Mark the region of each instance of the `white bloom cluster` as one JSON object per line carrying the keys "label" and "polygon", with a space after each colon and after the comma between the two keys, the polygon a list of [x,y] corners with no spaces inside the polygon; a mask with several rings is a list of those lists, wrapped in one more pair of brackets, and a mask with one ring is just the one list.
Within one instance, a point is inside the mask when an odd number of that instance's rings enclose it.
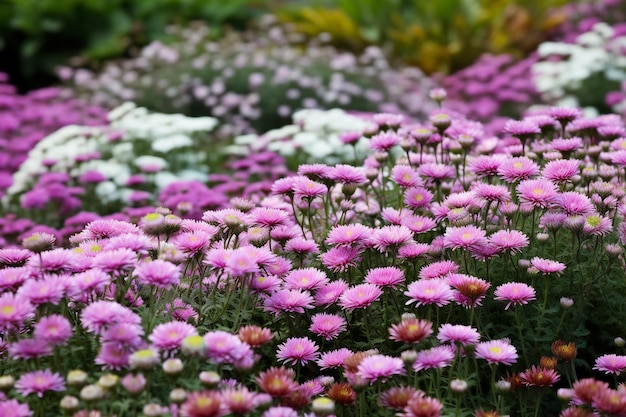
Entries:
{"label": "white bloom cluster", "polygon": [[147,186],[157,192],[170,183],[179,180],[206,180],[208,176],[206,164],[201,164],[211,143],[204,142],[208,137],[205,133],[214,129],[218,121],[210,117],[189,117],[179,114],[168,114],[152,113],[128,101],[109,113],[109,125],[100,127],[66,126],[43,139],[30,151],[27,159],[13,176],[13,184],[7,191],[3,202],[7,204],[16,197],[32,189],[41,175],[47,172],[69,173],[73,183],[77,183],[79,177],[87,172],[96,171],[107,179],[96,185],[96,192],[103,202],[124,202],[133,191],[126,183],[133,174],[144,173],[146,178],[153,183]]}
{"label": "white bloom cluster", "polygon": [[[370,128],[372,123],[339,109],[326,110],[304,109],[294,113],[292,117],[293,123],[267,132],[261,135],[245,135],[236,137],[233,145],[227,148],[229,153],[246,155],[250,152],[256,152],[264,150],[270,150],[287,157],[298,153],[300,162],[321,162],[331,164],[354,160],[354,151],[353,146],[344,144],[340,138],[341,134],[347,132],[363,132]],[[368,148],[367,141],[363,137],[356,143],[357,153],[365,155]]]}
{"label": "white bloom cluster", "polygon": [[538,49],[539,61],[533,65],[532,71],[536,86],[538,90],[546,101],[562,106],[580,106],[578,92],[594,81],[618,83],[626,79],[626,36],[614,36],[614,29],[606,23],[596,23],[591,30],[578,36],[575,43],[546,42],[540,45]]}

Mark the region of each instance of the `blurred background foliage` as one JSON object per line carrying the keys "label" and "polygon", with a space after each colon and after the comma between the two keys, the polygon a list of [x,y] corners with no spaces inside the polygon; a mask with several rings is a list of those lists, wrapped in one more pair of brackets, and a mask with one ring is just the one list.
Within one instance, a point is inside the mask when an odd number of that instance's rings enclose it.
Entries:
{"label": "blurred background foliage", "polygon": [[427,73],[440,72],[449,73],[466,67],[484,53],[511,53],[520,57],[532,50],[549,35],[550,31],[568,19],[566,12],[560,7],[570,2],[563,0],[414,0],[314,0],[293,5],[277,12],[283,22],[292,24],[296,30],[309,36],[316,36],[322,33],[330,34],[337,46],[359,49],[374,44],[386,46],[392,55],[405,63],[417,66]]}
{"label": "blurred background foliage", "polygon": [[134,48],[165,37],[165,26],[172,24],[184,25],[194,20],[203,20],[217,30],[224,25],[236,28],[243,28],[249,20],[266,11],[269,0],[1,0],[0,5],[0,69],[9,73],[13,81],[23,91],[47,85],[57,79],[54,75],[55,68],[73,59],[74,63],[97,63],[107,59],[132,54]]}

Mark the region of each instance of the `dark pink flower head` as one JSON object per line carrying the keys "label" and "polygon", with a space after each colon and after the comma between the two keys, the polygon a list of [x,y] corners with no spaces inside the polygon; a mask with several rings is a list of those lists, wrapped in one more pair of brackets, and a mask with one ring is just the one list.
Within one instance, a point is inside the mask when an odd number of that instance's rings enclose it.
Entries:
{"label": "dark pink flower head", "polygon": [[28,267],[5,267],[4,269],[0,269],[0,291],[4,292],[6,290],[14,290],[18,288],[25,282],[31,278],[32,270]]}
{"label": "dark pink flower head", "polygon": [[537,134],[541,133],[541,129],[539,127],[534,121],[530,120],[508,120],[505,124],[504,128],[504,132],[524,140]]}
{"label": "dark pink flower head", "polygon": [[406,190],[404,198],[404,203],[409,207],[415,210],[422,208],[427,208],[430,204],[434,196],[429,190],[423,187],[413,187]]}
{"label": "dark pink flower head", "polygon": [[469,162],[469,170],[475,174],[480,178],[485,177],[492,177],[497,175],[499,167],[505,158],[501,155],[480,155],[474,159]]}
{"label": "dark pink flower head", "polygon": [[320,257],[323,265],[335,272],[341,272],[345,271],[351,267],[356,267],[358,263],[361,259],[360,255],[361,253],[361,249],[354,247],[350,247],[338,246],[331,249],[324,253]]}
{"label": "dark pink flower head", "polygon": [[557,201],[558,191],[557,186],[552,182],[543,178],[539,178],[535,179],[530,179],[522,181],[519,183],[516,190],[521,202],[528,203],[535,207],[547,208]]}
{"label": "dark pink flower head", "polygon": [[63,316],[54,313],[53,315],[45,316],[39,319],[39,320],[34,326],[34,330],[33,334],[35,338],[41,341],[55,345],[63,345],[72,335],[72,326],[68,319]]}
{"label": "dark pink flower head", "polygon": [[358,365],[357,375],[371,384],[380,379],[384,381],[394,375],[401,375],[405,374],[404,365],[402,359],[380,354],[367,356]]}
{"label": "dark pink flower head", "polygon": [[564,126],[576,119],[580,118],[582,115],[582,110],[575,108],[557,107],[553,107],[549,109],[548,114],[550,116],[560,123],[560,124]]}
{"label": "dark pink flower head", "polygon": [[441,369],[451,365],[454,358],[456,349],[448,345],[442,345],[418,352],[417,358],[413,365],[413,369],[417,371],[429,369]]}
{"label": "dark pink flower head", "polygon": [[42,357],[51,356],[53,352],[53,345],[45,342],[43,340],[22,338],[11,344],[8,348],[9,357],[14,360],[25,359],[23,360],[42,358]]}
{"label": "dark pink flower head", "polygon": [[33,417],[33,411],[30,410],[28,404],[24,404],[15,399],[4,399],[0,395],[0,415],[4,416],[19,417]]}
{"label": "dark pink flower head", "polygon": [[136,234],[140,231],[136,225],[123,221],[111,219],[98,219],[88,224],[82,232],[70,239],[74,244],[86,239],[102,239],[116,236],[127,233],[132,233]]}
{"label": "dark pink flower head", "polygon": [[286,363],[295,365],[295,364],[300,363],[303,365],[310,361],[315,361],[319,355],[319,348],[315,343],[306,337],[300,338],[288,338],[286,342],[278,346],[278,350],[276,355],[278,360]]}
{"label": "dark pink flower head", "polygon": [[47,275],[37,280],[32,279],[27,281],[18,289],[17,294],[29,300],[32,304],[37,305],[46,304],[44,303],[58,304],[59,302],[64,296],[68,287],[68,281],[67,276]]}
{"label": "dark pink flower head", "polygon": [[601,356],[596,359],[595,364],[593,368],[597,370],[602,371],[608,374],[614,374],[618,375],[622,372],[626,371],[626,356],[622,355],[611,354],[607,354]]}
{"label": "dark pink flower head", "polygon": [[289,312],[304,313],[304,310],[313,308],[313,299],[309,291],[301,290],[290,290],[284,289],[276,292],[264,300],[264,310],[272,312],[277,315],[283,312]]}
{"label": "dark pink flower head", "polygon": [[285,288],[291,290],[291,289],[308,290],[316,289],[325,286],[329,281],[325,273],[319,269],[313,268],[301,268],[292,270],[285,278]]}
{"label": "dark pink flower head", "polygon": [[567,191],[569,192],[564,192],[558,195],[557,202],[559,206],[567,215],[572,216],[578,215],[583,216],[592,214],[595,212],[595,208],[591,200],[586,195],[573,191]]}
{"label": "dark pink flower head", "polygon": [[314,240],[310,239],[306,239],[301,237],[294,237],[296,238],[289,239],[285,245],[284,249],[286,252],[290,252],[295,253],[301,256],[308,254],[314,254],[319,253],[319,248],[317,244]]}
{"label": "dark pink flower head", "polygon": [[92,267],[110,273],[119,274],[131,270],[137,262],[138,255],[130,249],[124,248],[109,250],[101,252],[93,258]]}
{"label": "dark pink flower head", "polygon": [[160,324],[155,327],[149,337],[150,341],[155,348],[166,351],[177,351],[180,347],[182,340],[186,337],[194,335],[198,335],[197,329],[193,325],[179,321],[174,321]]}
{"label": "dark pink flower head", "polygon": [[342,184],[352,184],[359,185],[363,184],[367,182],[367,178],[364,169],[344,164],[338,164],[333,167],[328,174],[329,178]]}
{"label": "dark pink flower head", "polygon": [[425,279],[442,278],[448,275],[448,274],[455,273],[459,270],[460,266],[453,261],[447,260],[443,260],[426,265],[422,267],[419,273],[419,279]]}
{"label": "dark pink flower head", "polygon": [[344,366],[344,362],[347,357],[352,356],[354,352],[346,348],[340,348],[340,349],[324,352],[318,360],[317,363],[322,370],[327,369],[341,368]]}
{"label": "dark pink flower head", "polygon": [[422,181],[415,169],[408,165],[397,165],[393,167],[391,174],[391,179],[402,188],[407,188],[424,185]]}
{"label": "dark pink flower head", "polygon": [[371,238],[374,247],[382,253],[391,249],[397,249],[400,247],[413,241],[413,232],[405,226],[389,225],[374,230],[373,236]]}
{"label": "dark pink flower head", "polygon": [[60,248],[42,252],[38,256],[34,256],[29,259],[28,264],[30,266],[35,270],[46,272],[55,273],[68,272],[72,271],[75,265],[76,261],[75,257],[76,255],[73,251]]}
{"label": "dark pink flower head", "polygon": [[447,179],[454,178],[455,174],[454,166],[449,165],[433,163],[427,163],[421,165],[418,169],[418,173],[422,176],[428,179],[435,181],[441,181]]}
{"label": "dark pink flower head", "polygon": [[455,325],[446,323],[441,325],[438,331],[437,338],[441,343],[458,343],[464,346],[469,345],[473,345],[479,342],[480,338],[480,335],[477,330],[469,326],[461,325]]}
{"label": "dark pink flower head", "polygon": [[566,265],[560,262],[552,260],[537,257],[531,258],[531,264],[536,270],[545,275],[550,274],[560,274],[566,269]]}
{"label": "dark pink flower head", "polygon": [[24,266],[29,257],[33,254],[31,251],[25,249],[15,248],[7,248],[3,249],[0,249],[0,267],[19,267]]}
{"label": "dark pink flower head", "polygon": [[371,137],[370,142],[370,148],[376,151],[383,152],[387,152],[395,146],[400,143],[401,139],[395,132],[391,131],[385,131],[377,134]]}
{"label": "dark pink flower head", "polygon": [[490,202],[496,202],[501,203],[511,201],[511,194],[509,190],[506,186],[502,185],[497,185],[480,182],[475,182],[472,186],[472,190],[476,196]]}
{"label": "dark pink flower head", "polygon": [[0,297],[0,329],[19,328],[29,318],[34,315],[35,307],[27,298],[21,295],[15,295],[10,292],[4,292]]}
{"label": "dark pink flower head", "polygon": [[328,189],[326,185],[313,181],[306,177],[301,176],[293,178],[292,189],[296,197],[311,198],[326,195],[328,191]]}
{"label": "dark pink flower head", "polygon": [[527,304],[528,302],[536,299],[536,294],[534,288],[524,283],[510,282],[501,285],[497,287],[494,293],[495,297],[493,298],[496,300],[507,301],[508,303],[505,308],[506,311],[511,305],[518,305]]}
{"label": "dark pink flower head", "polygon": [[499,251],[513,253],[521,252],[521,250],[529,245],[529,239],[525,234],[517,230],[501,230],[489,236],[489,242]]}
{"label": "dark pink flower head", "polygon": [[331,340],[337,337],[339,334],[347,329],[347,323],[345,319],[339,315],[333,314],[319,313],[312,316],[309,330],[316,335],[323,337],[327,340]]}
{"label": "dark pink flower head", "polygon": [[544,167],[541,174],[546,178],[557,183],[561,183],[569,181],[580,172],[579,167],[579,160],[559,159],[548,162]]}
{"label": "dark pink flower head", "polygon": [[184,232],[177,235],[172,242],[176,249],[189,256],[193,257],[197,255],[202,254],[209,248],[213,237],[215,234],[212,235],[201,230],[198,230],[190,232]]}
{"label": "dark pink flower head", "polygon": [[179,284],[181,273],[179,266],[178,266],[166,261],[157,259],[147,262],[140,263],[135,270],[134,274],[137,278],[137,283],[144,285],[153,285],[159,288],[170,288]]}
{"label": "dark pink flower head", "polygon": [[344,291],[348,289],[348,285],[345,281],[340,279],[340,280],[333,281],[317,290],[314,297],[316,306],[326,306],[332,304],[337,301]]}
{"label": "dark pink flower head", "polygon": [[39,370],[23,374],[15,383],[15,388],[21,395],[26,396],[31,394],[35,394],[41,399],[46,391],[61,391],[65,390],[65,383],[63,378],[57,373],[53,373],[48,369],[43,370]]}
{"label": "dark pink flower head", "polygon": [[444,234],[444,246],[448,248],[457,249],[469,249],[474,246],[483,245],[487,243],[486,234],[484,230],[472,225],[460,227],[449,227]]}
{"label": "dark pink flower head", "polygon": [[371,235],[373,229],[359,223],[353,223],[355,224],[343,225],[337,225],[332,228],[328,234],[325,243],[329,245],[346,246],[350,246],[362,243]]}
{"label": "dark pink flower head", "polygon": [[419,234],[428,232],[436,227],[436,222],[432,219],[428,217],[415,215],[407,215],[402,220],[402,224],[408,228],[413,232]]}
{"label": "dark pink flower head", "polygon": [[383,287],[390,287],[394,288],[405,281],[404,273],[399,268],[395,267],[379,267],[377,268],[373,268],[368,271],[364,281],[367,283],[374,284]]}
{"label": "dark pink flower head", "polygon": [[450,303],[454,299],[454,294],[449,284],[447,284],[443,278],[434,278],[432,279],[422,279],[415,281],[408,285],[407,290],[403,293],[410,299],[406,303],[407,305],[415,302],[416,306],[436,304],[437,306],[441,307]]}
{"label": "dark pink flower head", "polygon": [[83,310],[81,314],[81,324],[89,331],[99,334],[108,326],[119,323],[136,324],[141,323],[141,318],[130,309],[121,305],[117,302],[111,301],[100,300],[87,305]]}
{"label": "dark pink flower head", "polygon": [[476,345],[476,351],[475,353],[477,358],[484,359],[491,364],[501,364],[511,365],[517,361],[518,356],[516,348],[512,345],[508,339],[500,339],[502,340],[497,340],[482,342]]}
{"label": "dark pink flower head", "polygon": [[249,213],[252,225],[256,225],[271,228],[279,226],[285,226],[289,224],[289,215],[286,211],[279,209],[275,208],[263,207],[257,207]]}
{"label": "dark pink flower head", "polygon": [[561,138],[553,139],[550,143],[553,150],[558,151],[562,153],[569,153],[575,151],[583,146],[583,140],[579,137],[573,137],[569,138]]}
{"label": "dark pink flower head", "polygon": [[498,168],[498,174],[505,182],[512,183],[527,179],[539,173],[539,168],[537,164],[529,158],[522,156],[523,157],[518,157],[506,159],[502,162]]}
{"label": "dark pink flower head", "polygon": [[327,165],[323,164],[301,164],[298,168],[297,173],[298,175],[307,177],[314,180],[327,179],[332,168]]}
{"label": "dark pink flower head", "polygon": [[343,308],[349,311],[359,308],[366,308],[379,298],[382,294],[382,290],[377,286],[372,284],[364,283],[348,289],[343,292],[339,299],[339,305]]}

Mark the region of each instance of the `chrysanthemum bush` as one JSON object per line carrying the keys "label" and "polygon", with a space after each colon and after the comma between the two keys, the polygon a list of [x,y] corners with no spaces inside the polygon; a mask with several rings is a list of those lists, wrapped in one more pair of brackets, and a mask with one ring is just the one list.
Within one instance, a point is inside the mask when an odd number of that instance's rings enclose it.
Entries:
{"label": "chrysanthemum bush", "polygon": [[85,102],[77,99],[68,91],[57,88],[48,88],[33,91],[25,95],[18,94],[17,89],[10,83],[6,74],[0,72],[0,197],[12,183],[12,176],[26,158],[29,151],[43,138],[61,127],[73,124],[94,125],[104,123],[107,112],[96,106],[87,106]]}
{"label": "chrysanthemum bush", "polygon": [[[130,103],[126,103],[109,113],[109,122],[102,126],[67,126],[49,135],[34,146],[30,151],[27,158],[13,175],[13,183],[6,193],[4,200],[5,207],[17,213],[27,213],[31,219],[44,223],[52,224],[75,213],[79,209],[106,214],[120,210],[122,206],[154,204],[160,191],[170,184],[180,181],[207,181],[211,165],[216,166],[221,162],[218,152],[210,151],[211,146],[218,146],[209,132],[215,127],[217,120],[209,117],[192,118],[181,115],[170,115],[151,113]],[[195,149],[207,149],[200,152]]]}
{"label": "chrysanthemum bush", "polygon": [[421,117],[433,106],[425,97],[432,84],[419,70],[410,67],[394,69],[381,50],[373,47],[358,55],[340,51],[324,44],[323,40],[312,42],[304,49],[298,42],[300,36],[286,28],[276,26],[269,16],[259,29],[242,34],[234,33],[214,41],[209,28],[202,25],[171,29],[171,43],[154,42],[143,49],[138,57],[124,61],[110,63],[99,74],[86,69],[63,68],[59,73],[84,97],[95,103],[112,108],[129,99],[156,112],[180,112],[192,116],[209,115],[220,119],[219,134],[227,137],[249,133],[259,133],[288,124],[292,112],[305,108],[340,108],[367,111],[400,111]]}
{"label": "chrysanthemum bush", "polygon": [[259,416],[452,416],[625,415],[626,407],[624,336],[625,307],[619,294],[625,294],[623,246],[626,242],[623,201],[626,172],[624,125],[618,116],[583,119],[578,109],[552,108],[543,114],[508,122],[499,140],[485,139],[478,124],[438,111],[422,126],[408,124],[398,115],[380,114],[373,118],[378,128],[365,134],[372,153],[359,165],[304,164],[296,175],[274,181],[270,196],[256,203],[239,197],[231,201],[231,208],[205,211],[201,220],[185,220],[161,208],[142,217],[138,224],[115,220],[95,220],[72,237],[70,248],[56,247],[53,236],[41,232],[24,240],[21,247],[0,250],[0,325],[2,340],[1,410],[6,415],[58,415],[61,409],[75,415],[218,416],[229,414]]}

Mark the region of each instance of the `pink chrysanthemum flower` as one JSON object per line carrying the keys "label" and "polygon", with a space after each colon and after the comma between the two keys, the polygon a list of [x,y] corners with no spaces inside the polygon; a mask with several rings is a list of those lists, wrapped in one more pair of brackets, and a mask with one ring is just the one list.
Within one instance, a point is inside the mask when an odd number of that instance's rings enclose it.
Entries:
{"label": "pink chrysanthemum flower", "polygon": [[72,326],[68,319],[60,315],[53,314],[51,315],[42,317],[34,326],[33,334],[34,338],[53,345],[63,345],[72,335]]}
{"label": "pink chrysanthemum flower", "polygon": [[236,277],[240,278],[249,275],[255,275],[260,272],[259,263],[251,256],[251,252],[247,250],[249,247],[242,247],[232,251],[229,256],[226,263],[225,270],[231,277]]}
{"label": "pink chrysanthemum flower", "polygon": [[294,177],[292,188],[296,196],[307,198],[312,198],[324,195],[329,191],[326,185],[313,181],[308,178],[304,177]]}
{"label": "pink chrysanthemum flower", "polygon": [[284,289],[276,292],[269,297],[265,299],[264,306],[264,310],[272,312],[278,315],[280,312],[289,312],[304,313],[304,310],[313,308],[313,299],[311,295],[308,291],[300,290],[288,290]]}
{"label": "pink chrysanthemum flower", "polygon": [[498,169],[500,165],[504,159],[501,155],[481,155],[473,159],[469,164],[469,170],[475,174],[480,178],[485,177],[492,177],[498,174]]}
{"label": "pink chrysanthemum flower", "polygon": [[377,134],[371,137],[370,142],[370,148],[376,151],[383,152],[387,152],[392,148],[400,143],[401,139],[395,132],[391,131],[385,131]]}
{"label": "pink chrysanthemum flower", "polygon": [[442,345],[418,352],[417,358],[413,364],[413,369],[417,371],[428,369],[440,369],[451,365],[455,355],[455,349],[448,345]]}
{"label": "pink chrysanthemum flower", "polygon": [[325,241],[325,243],[329,245],[346,246],[350,246],[364,242],[372,233],[372,229],[359,223],[334,226],[330,231]]}
{"label": "pink chrysanthemum flower", "polygon": [[263,227],[271,228],[279,226],[285,226],[289,224],[289,213],[280,209],[268,207],[257,207],[249,213],[251,224]]}
{"label": "pink chrysanthemum flower", "polygon": [[0,267],[19,267],[24,266],[29,258],[33,253],[29,250],[17,248],[6,248],[4,249],[0,249]]}
{"label": "pink chrysanthemum flower", "polygon": [[506,202],[511,201],[511,194],[509,190],[506,186],[502,185],[487,184],[481,182],[477,182],[472,186],[472,190],[476,196],[483,199],[487,201],[494,202],[502,203]]}
{"label": "pink chrysanthemum flower", "polygon": [[15,295],[9,292],[0,295],[0,329],[18,328],[29,318],[34,315],[35,308],[28,299],[20,295]]}
{"label": "pink chrysanthemum flower", "polygon": [[414,259],[419,257],[429,252],[430,250],[430,245],[423,243],[410,243],[402,246],[398,251],[398,258],[403,259]]}
{"label": "pink chrysanthemum flower", "polygon": [[520,182],[516,190],[521,202],[528,203],[535,207],[547,208],[557,201],[558,191],[557,186],[553,183],[543,178],[539,178],[537,179],[531,179]]}
{"label": "pink chrysanthemum flower", "polygon": [[167,289],[177,285],[180,282],[181,272],[178,266],[166,261],[157,259],[149,262],[140,263],[134,271],[134,275],[136,275],[138,283],[144,285],[152,285],[161,288]]}
{"label": "pink chrysanthemum flower", "polygon": [[358,366],[357,376],[363,379],[371,384],[380,379],[383,381],[394,375],[402,375],[405,373],[404,366],[402,359],[384,355],[378,354],[376,355],[368,356],[363,359]]}
{"label": "pink chrysanthemum flower", "polygon": [[455,273],[459,270],[460,266],[453,261],[443,260],[426,265],[422,267],[419,273],[419,279],[427,279],[442,278],[452,273]]}
{"label": "pink chrysanthemum flower", "polygon": [[477,358],[484,359],[491,364],[501,364],[511,365],[517,361],[518,356],[517,351],[514,346],[510,344],[509,340],[505,339],[500,340],[496,340],[484,342],[477,344],[475,353]]}
{"label": "pink chrysanthemum flower", "polygon": [[315,163],[317,164],[300,164],[298,167],[297,174],[301,176],[305,176],[314,179],[324,179],[328,178],[328,175],[332,168],[327,165],[323,164]]}
{"label": "pink chrysanthemum flower", "polygon": [[120,370],[128,367],[129,365],[130,352],[124,347],[116,343],[103,343],[98,354],[94,360],[95,365],[101,365],[106,370]]}
{"label": "pink chrysanthemum flower", "polygon": [[626,415],[626,390],[623,384],[616,389],[608,389],[600,390],[594,395],[591,406],[599,413],[597,414],[611,416]]}
{"label": "pink chrysanthemum flower", "polygon": [[8,267],[0,270],[0,291],[4,292],[6,290],[13,290],[18,288],[26,281],[31,278],[31,269],[27,267]]}
{"label": "pink chrysanthemum flower", "polygon": [[49,356],[53,353],[52,345],[41,340],[35,339],[20,339],[9,346],[8,351],[10,357],[15,360],[22,359],[34,359]]}
{"label": "pink chrysanthemum flower", "polygon": [[295,253],[301,256],[309,254],[315,254],[319,253],[319,248],[317,244],[314,240],[310,239],[306,239],[301,237],[294,237],[296,238],[289,239],[285,245],[284,250],[287,252]]}
{"label": "pink chrysanthemum flower", "polygon": [[257,275],[252,277],[250,281],[250,288],[256,292],[263,293],[272,293],[278,290],[282,285],[283,281],[278,277],[274,275],[265,276],[261,275]]}
{"label": "pink chrysanthemum flower", "polygon": [[544,167],[541,174],[546,178],[554,182],[559,183],[570,181],[573,177],[579,173],[579,161],[573,160],[560,159],[548,162]]}
{"label": "pink chrysanthemum flower", "polygon": [[409,207],[415,210],[421,208],[425,208],[429,206],[434,196],[427,188],[419,187],[413,187],[406,190],[404,198],[404,203]]}
{"label": "pink chrysanthemum flower", "polygon": [[203,231],[197,230],[198,231],[180,233],[174,238],[172,242],[177,249],[188,256],[193,257],[203,253],[209,248],[213,236]]}
{"label": "pink chrysanthemum flower", "polygon": [[250,391],[244,386],[238,386],[234,388],[228,388],[222,389],[221,394],[222,400],[227,412],[236,415],[246,415],[260,405],[260,401],[264,395]]}
{"label": "pink chrysanthemum flower", "polygon": [[505,182],[512,183],[527,179],[539,173],[539,166],[533,161],[526,157],[515,157],[502,161],[498,168],[498,174]]}
{"label": "pink chrysanthemum flower", "polygon": [[415,215],[410,215],[403,218],[401,224],[405,226],[414,233],[418,234],[428,232],[436,227],[436,222],[432,219],[428,217]]}
{"label": "pink chrysanthemum flower", "polygon": [[554,273],[555,274],[560,274],[566,269],[566,265],[560,262],[547,259],[539,258],[540,257],[535,257],[531,259],[531,265],[538,271],[545,275]]}
{"label": "pink chrysanthemum flower", "polygon": [[434,181],[441,181],[447,179],[454,178],[455,174],[454,167],[449,165],[433,163],[426,163],[419,166],[418,173],[422,176]]}
{"label": "pink chrysanthemum flower", "polygon": [[612,232],[613,228],[611,219],[594,214],[585,217],[585,221],[583,227],[583,232],[586,234],[598,236],[604,236]]}
{"label": "pink chrysanthemum flower", "polygon": [[458,343],[464,346],[469,345],[474,345],[480,341],[480,335],[477,330],[469,326],[461,325],[455,325],[446,323],[441,325],[438,331],[437,338],[441,343]]}
{"label": "pink chrysanthemum flower", "polygon": [[286,289],[291,290],[291,289],[308,290],[316,289],[326,285],[329,281],[325,273],[317,268],[303,268],[292,270],[284,279]]}
{"label": "pink chrysanthemum flower", "polygon": [[460,227],[449,227],[444,234],[444,246],[448,248],[457,249],[469,249],[474,246],[483,245],[487,243],[486,234],[484,230],[472,225]]}
{"label": "pink chrysanthemum flower", "polygon": [[318,313],[311,318],[311,324],[309,328],[310,331],[319,336],[323,337],[327,340],[331,340],[337,337],[339,334],[347,329],[347,321],[342,317],[334,314]]}
{"label": "pink chrysanthemum flower", "polygon": [[49,275],[37,280],[28,280],[19,288],[16,294],[29,300],[32,304],[37,305],[48,303],[56,305],[64,297],[68,282],[65,276]]}
{"label": "pink chrysanthemum flower", "polygon": [[411,166],[405,165],[396,165],[392,170],[391,175],[391,179],[402,188],[408,188],[417,186],[422,185],[422,181],[418,174]]}
{"label": "pink chrysanthemum flower", "polygon": [[553,107],[548,110],[548,115],[553,118],[557,121],[563,126],[564,126],[576,119],[580,118],[582,116],[582,112],[579,108],[557,107]]}
{"label": "pink chrysanthemum flower", "polygon": [[504,128],[504,132],[521,139],[526,139],[535,135],[536,134],[541,133],[541,130],[537,124],[532,120],[509,120],[505,123]]}
{"label": "pink chrysanthemum flower", "polygon": [[583,146],[583,140],[579,137],[573,137],[569,138],[558,138],[551,140],[550,144],[553,150],[558,151],[565,154],[570,153],[575,151]]}
{"label": "pink chrysanthemum flower", "polygon": [[451,287],[456,289],[454,296],[455,301],[460,305],[469,308],[480,305],[487,291],[491,285],[489,282],[479,278],[463,274],[451,274],[447,277],[447,281]]}
{"label": "pink chrysanthemum flower", "polygon": [[596,359],[593,369],[599,370],[604,372],[608,374],[614,374],[618,375],[622,372],[626,371],[626,356],[622,355],[611,354],[607,354],[601,356]]}
{"label": "pink chrysanthemum flower", "polygon": [[361,258],[360,259],[361,250],[356,247],[346,247],[341,246],[337,247],[334,247],[324,253],[320,256],[322,264],[334,272],[343,272],[352,267],[356,267]]}
{"label": "pink chrysanthemum flower", "polygon": [[328,174],[328,178],[332,180],[336,181],[342,184],[350,184],[359,185],[363,184],[367,182],[367,178],[363,169],[343,164],[337,164],[332,168]]}
{"label": "pink chrysanthemum flower", "polygon": [[57,373],[53,373],[48,369],[43,370],[38,370],[24,374],[15,382],[15,389],[23,396],[27,396],[31,394],[35,394],[41,399],[46,391],[61,391],[65,390],[65,383],[63,377]]}
{"label": "pink chrysanthemum flower", "polygon": [[559,206],[567,215],[572,216],[579,215],[584,216],[594,214],[595,208],[591,200],[586,195],[573,191],[568,192],[564,192],[558,195],[557,199],[557,203]]}
{"label": "pink chrysanthemum flower", "polygon": [[333,281],[323,287],[319,288],[316,292],[314,298],[316,306],[323,306],[332,304],[337,301],[342,294],[347,290],[349,286],[345,281],[340,279],[340,280]]}
{"label": "pink chrysanthemum flower", "polygon": [[323,353],[317,361],[318,366],[323,370],[328,369],[341,368],[344,366],[344,362],[346,358],[352,356],[354,352],[346,348],[342,348],[330,351]]}
{"label": "pink chrysanthemum flower", "polygon": [[395,267],[381,267],[377,268],[373,268],[368,271],[365,278],[365,282],[383,287],[388,287],[395,288],[399,284],[403,283],[405,279],[403,272],[399,268]]}
{"label": "pink chrysanthemum flower", "polygon": [[109,326],[102,334],[101,342],[104,344],[108,343],[115,344],[121,348],[131,351],[138,350],[143,347],[144,343],[142,337],[144,334],[143,326],[135,324],[120,323]]}
{"label": "pink chrysanthemum flower", "polygon": [[377,286],[372,284],[364,283],[348,289],[343,292],[339,299],[339,305],[349,311],[359,308],[366,308],[379,298],[382,294],[382,290]]}
{"label": "pink chrysanthemum flower", "polygon": [[37,256],[30,257],[27,264],[35,270],[52,273],[71,272],[75,264],[75,254],[73,251],[60,248],[42,252]]}
{"label": "pink chrysanthemum flower", "polygon": [[494,293],[494,300],[507,301],[508,303],[505,308],[506,311],[511,305],[520,305],[527,304],[528,302],[536,299],[536,294],[534,288],[524,283],[510,282],[501,285],[497,287]]}
{"label": "pink chrysanthemum flower", "polygon": [[153,330],[149,337],[149,339],[153,346],[160,350],[171,351],[179,350],[182,340],[186,337],[198,334],[197,330],[193,325],[179,321],[172,321],[174,322],[163,323],[156,326]]}
{"label": "pink chrysanthemum flower", "polygon": [[110,273],[124,273],[132,269],[137,262],[137,254],[130,249],[124,248],[121,248],[103,252],[94,257],[92,267]]}
{"label": "pink chrysanthemum flower", "polygon": [[107,251],[111,251],[122,248],[129,249],[136,253],[147,254],[148,250],[154,247],[154,243],[150,239],[150,238],[142,234],[126,233],[110,238],[103,242],[103,250]]}
{"label": "pink chrysanthemum flower", "polygon": [[432,323],[426,320],[422,320],[412,317],[414,318],[403,318],[400,323],[394,324],[389,328],[390,339],[395,341],[407,343],[418,343],[431,334],[432,334]]}
{"label": "pink chrysanthemum flower", "polygon": [[432,278],[434,279],[420,280],[413,282],[407,287],[407,291],[403,293],[410,299],[405,303],[408,305],[415,302],[417,307],[424,305],[429,305],[434,304],[441,307],[450,303],[453,299],[453,292],[449,285],[441,278]]}
{"label": "pink chrysanthemum flower", "polygon": [[523,233],[517,230],[501,230],[489,236],[489,242],[500,252],[516,253],[521,252],[521,250],[529,245],[528,237]]}
{"label": "pink chrysanthemum flower", "polygon": [[384,252],[391,249],[396,249],[407,243],[412,242],[413,234],[410,229],[405,226],[389,225],[374,230],[374,233],[371,239],[373,246],[381,252]]}
{"label": "pink chrysanthemum flower", "polygon": [[32,417],[33,413],[27,404],[20,403],[19,400],[12,399],[0,400],[0,416],[15,417]]}
{"label": "pink chrysanthemum flower", "polygon": [[96,269],[91,269],[72,276],[71,282],[75,287],[77,291],[77,296],[85,295],[93,292],[94,293],[99,294],[103,293],[107,285],[111,284],[111,276],[103,271]]}
{"label": "pink chrysanthemum flower", "polygon": [[120,323],[137,324],[141,324],[141,318],[131,310],[123,306],[116,302],[101,300],[92,303],[85,307],[81,314],[81,322],[84,328],[91,332],[99,333],[107,326]]}
{"label": "pink chrysanthemum flower", "polygon": [[315,361],[319,354],[319,347],[312,341],[308,338],[304,337],[302,338],[288,338],[286,342],[278,346],[278,350],[276,356],[278,360],[286,363],[295,365],[299,362],[303,365],[310,361]]}

